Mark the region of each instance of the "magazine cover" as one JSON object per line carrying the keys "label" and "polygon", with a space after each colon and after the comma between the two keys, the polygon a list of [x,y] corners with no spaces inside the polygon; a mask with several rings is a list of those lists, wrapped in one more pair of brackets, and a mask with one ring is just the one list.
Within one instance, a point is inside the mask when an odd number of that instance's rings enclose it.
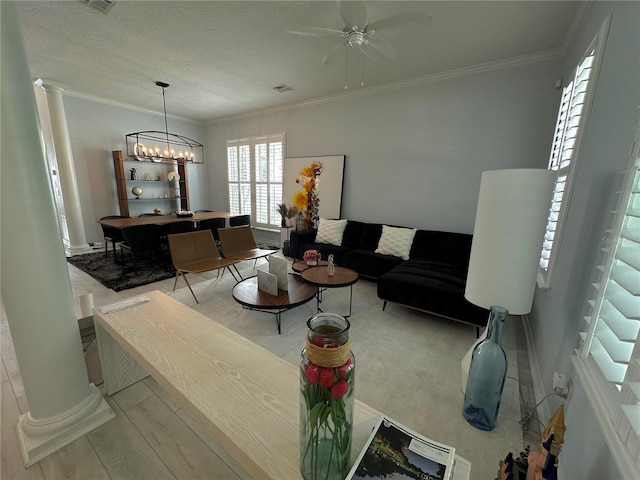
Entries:
{"label": "magazine cover", "polygon": [[394,480],[448,480],[453,478],[453,471],[455,456],[455,448],[446,445],[431,441],[387,417],[382,415],[346,480],[373,480],[377,479]]}

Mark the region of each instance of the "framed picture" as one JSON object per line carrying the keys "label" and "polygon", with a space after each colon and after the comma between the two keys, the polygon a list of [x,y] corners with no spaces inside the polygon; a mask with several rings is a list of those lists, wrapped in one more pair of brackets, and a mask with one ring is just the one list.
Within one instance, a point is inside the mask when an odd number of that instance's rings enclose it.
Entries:
{"label": "framed picture", "polygon": [[319,218],[339,219],[341,215],[341,205],[345,156],[340,154],[335,156],[301,157],[290,157],[285,159],[283,183],[283,201],[296,206],[303,214],[306,219],[308,228],[317,228]]}

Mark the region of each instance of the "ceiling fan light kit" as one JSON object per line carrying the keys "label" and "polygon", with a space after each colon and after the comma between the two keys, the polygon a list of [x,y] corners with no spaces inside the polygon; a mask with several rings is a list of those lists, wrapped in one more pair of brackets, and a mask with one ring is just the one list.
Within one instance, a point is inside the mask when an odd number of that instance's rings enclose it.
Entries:
{"label": "ceiling fan light kit", "polygon": [[417,29],[425,27],[431,23],[433,16],[428,13],[406,13],[383,18],[371,24],[368,23],[368,11],[366,1],[338,1],[338,11],[345,25],[342,30],[326,28],[311,27],[288,31],[288,33],[305,36],[338,37],[341,41],[328,50],[322,60],[322,64],[330,64],[344,49],[345,53],[345,89],[347,89],[348,65],[348,53],[351,48],[358,47],[362,54],[361,86],[364,86],[364,67],[365,57],[382,62],[396,57],[396,50],[387,38],[405,34]]}

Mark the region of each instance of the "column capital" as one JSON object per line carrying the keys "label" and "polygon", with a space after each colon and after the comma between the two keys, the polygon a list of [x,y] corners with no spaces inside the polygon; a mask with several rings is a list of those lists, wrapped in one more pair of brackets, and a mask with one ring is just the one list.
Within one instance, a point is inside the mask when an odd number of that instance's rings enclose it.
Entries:
{"label": "column capital", "polygon": [[44,81],[41,85],[41,86],[45,91],[47,93],[58,93],[62,94],[65,90],[65,86],[62,85],[54,82]]}

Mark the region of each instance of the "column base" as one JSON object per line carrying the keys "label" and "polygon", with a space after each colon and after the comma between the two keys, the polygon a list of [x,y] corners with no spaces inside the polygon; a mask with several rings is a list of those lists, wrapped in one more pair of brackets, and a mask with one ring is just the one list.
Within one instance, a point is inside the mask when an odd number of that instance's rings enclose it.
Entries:
{"label": "column base", "polygon": [[83,244],[81,245],[68,245],[70,246],[65,245],[65,253],[67,257],[81,254],[92,253],[96,251],[88,244]]}
{"label": "column base", "polygon": [[19,445],[26,468],[34,464],[115,417],[116,415],[95,385],[90,384],[91,393],[83,403],[62,415],[46,421],[33,421],[28,413],[21,415],[17,426],[17,433]]}

